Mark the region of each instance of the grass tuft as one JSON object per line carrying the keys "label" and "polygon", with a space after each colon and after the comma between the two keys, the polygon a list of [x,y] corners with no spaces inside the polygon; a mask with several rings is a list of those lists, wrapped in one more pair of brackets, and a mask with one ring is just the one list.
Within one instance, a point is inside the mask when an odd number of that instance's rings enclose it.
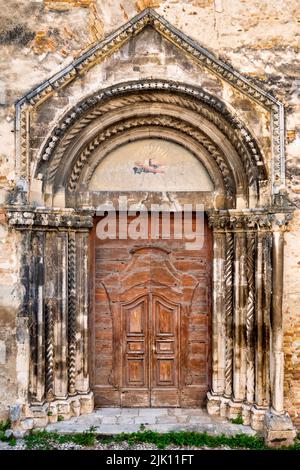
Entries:
{"label": "grass tuft", "polygon": [[230,423],[236,424],[240,424],[240,425],[244,424],[243,418],[242,415],[238,415],[236,418],[229,420],[232,422]]}
{"label": "grass tuft", "polygon": [[10,445],[15,445],[12,443],[16,440],[12,437],[9,438],[5,436],[5,431],[11,428],[11,423],[8,419],[7,421],[1,421],[0,424],[0,441],[5,442],[9,442]]}
{"label": "grass tuft", "polygon": [[58,445],[67,443],[71,443],[82,446],[87,447],[92,447],[95,443],[96,439],[96,435],[89,431],[82,433],[70,435],[65,435],[53,432],[41,431],[30,432],[30,434],[24,438],[26,444],[26,448],[32,450],[32,449],[41,450],[52,450],[56,449]]}

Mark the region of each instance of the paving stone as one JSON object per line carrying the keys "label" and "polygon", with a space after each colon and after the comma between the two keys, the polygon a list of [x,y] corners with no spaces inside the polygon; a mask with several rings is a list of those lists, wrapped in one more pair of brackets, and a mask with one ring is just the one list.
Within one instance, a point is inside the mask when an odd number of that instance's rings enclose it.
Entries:
{"label": "paving stone", "polygon": [[209,416],[201,416],[195,415],[197,416],[191,415],[189,417],[189,423],[199,423],[203,424],[207,423],[211,423],[211,420]]}
{"label": "paving stone", "polygon": [[208,413],[204,410],[197,408],[193,409],[187,408],[168,408],[167,410],[169,415],[183,415],[196,416],[194,415],[201,416],[206,416],[207,414]]}
{"label": "paving stone", "polygon": [[188,423],[191,417],[188,415],[181,415],[183,416],[177,415],[176,418],[177,422],[182,424],[187,423]]}
{"label": "paving stone", "polygon": [[155,424],[156,422],[157,416],[155,415],[146,415],[148,416],[141,415],[143,416],[139,416],[134,419],[136,425],[137,424]]}
{"label": "paving stone", "polygon": [[125,408],[121,409],[121,416],[128,415],[134,416],[138,416],[139,414],[139,408]]}
{"label": "paving stone", "polygon": [[100,416],[109,416],[113,415],[114,416],[118,416],[122,414],[122,409],[120,408],[102,408],[98,410],[96,410],[96,414]]}
{"label": "paving stone", "polygon": [[166,416],[170,413],[168,413],[168,408],[140,408],[139,411],[139,416],[151,416],[151,417],[155,415],[156,416]]}
{"label": "paving stone", "polygon": [[180,424],[165,424],[159,423],[161,424],[155,424],[147,426],[147,429],[161,433],[171,432],[176,431],[182,431],[186,429],[185,427],[184,427]]}
{"label": "paving stone", "polygon": [[61,427],[63,426],[58,426],[54,424],[49,424],[45,429],[46,431],[51,432],[55,432],[63,434],[72,434],[81,433],[87,430],[87,427],[69,426]]}
{"label": "paving stone", "polygon": [[118,419],[118,424],[122,426],[122,425],[127,424],[134,424],[135,422],[135,416],[127,415],[122,416],[122,414]]}
{"label": "paving stone", "polygon": [[[178,420],[176,416],[172,416],[169,415],[165,416],[157,416],[156,419],[156,423],[158,424],[162,423],[163,424],[177,424],[178,422]],[[186,415],[185,418],[187,418]]]}
{"label": "paving stone", "polygon": [[192,416],[199,416],[204,417],[209,416],[206,410],[205,410],[198,408],[194,408],[196,409],[189,410],[189,414]]}
{"label": "paving stone", "polygon": [[116,416],[103,416],[101,419],[101,424],[116,424],[118,423],[117,418]]}
{"label": "paving stone", "polygon": [[139,429],[139,425],[131,424],[121,426],[105,424],[104,425],[100,425],[97,430],[99,433],[104,434],[112,434],[127,433],[137,432]]}

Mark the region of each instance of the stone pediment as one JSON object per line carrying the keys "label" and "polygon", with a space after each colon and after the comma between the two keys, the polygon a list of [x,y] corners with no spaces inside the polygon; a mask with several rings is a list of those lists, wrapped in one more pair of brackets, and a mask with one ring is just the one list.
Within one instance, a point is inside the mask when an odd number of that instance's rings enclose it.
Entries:
{"label": "stone pediment", "polygon": [[[88,109],[116,95],[135,93],[157,91],[182,92],[198,99],[207,100],[209,105],[233,121],[235,128],[249,145],[258,172],[261,172],[260,180],[268,180],[268,193],[277,193],[284,187],[285,181],[284,159],[283,106],[280,102],[188,37],[151,9],[146,9],[123,26],[92,47],[61,71],[37,87],[17,102],[16,162],[18,185],[25,191],[40,193],[43,183],[43,171],[39,170],[57,151],[61,140],[72,126]],[[169,54],[171,64],[167,65],[161,58]],[[124,83],[124,76],[131,80]]]}

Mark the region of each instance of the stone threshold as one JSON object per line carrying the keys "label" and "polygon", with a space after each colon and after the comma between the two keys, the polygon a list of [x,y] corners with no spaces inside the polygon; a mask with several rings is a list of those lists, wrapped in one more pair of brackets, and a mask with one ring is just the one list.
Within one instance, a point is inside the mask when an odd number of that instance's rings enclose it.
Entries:
{"label": "stone threshold", "polygon": [[50,432],[57,432],[63,434],[73,434],[85,432],[92,428],[95,433],[106,435],[112,435],[122,433],[129,433],[136,432],[145,426],[146,429],[162,433],[178,431],[192,431],[217,435],[223,434],[230,436],[243,433],[254,436],[258,433],[249,426],[234,424],[222,418],[210,416],[206,410],[190,408],[191,409],[181,408],[104,408],[94,410],[92,413],[72,418],[66,421],[61,421],[49,424],[44,428]]}

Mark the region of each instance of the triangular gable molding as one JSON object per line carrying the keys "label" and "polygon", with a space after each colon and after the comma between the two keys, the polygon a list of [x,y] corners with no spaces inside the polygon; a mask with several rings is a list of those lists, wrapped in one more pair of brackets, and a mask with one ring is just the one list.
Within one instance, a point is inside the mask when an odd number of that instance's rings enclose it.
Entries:
{"label": "triangular gable molding", "polygon": [[22,114],[22,110],[27,104],[31,108],[37,106],[49,98],[53,93],[84,73],[95,64],[122,47],[133,36],[141,32],[145,27],[150,25],[164,37],[215,74],[269,110],[272,114],[273,136],[272,140],[273,144],[273,172],[272,177],[274,193],[278,193],[285,185],[284,123],[284,108],[282,103],[246,78],[227,64],[217,58],[206,49],[198,45],[190,38],[173,26],[166,20],[151,9],[146,9],[119,29],[92,47],[74,62],[27,94],[16,103],[16,129],[17,171],[20,176],[26,177],[20,169],[23,165],[27,151],[26,135],[29,130],[29,124],[28,111]]}

